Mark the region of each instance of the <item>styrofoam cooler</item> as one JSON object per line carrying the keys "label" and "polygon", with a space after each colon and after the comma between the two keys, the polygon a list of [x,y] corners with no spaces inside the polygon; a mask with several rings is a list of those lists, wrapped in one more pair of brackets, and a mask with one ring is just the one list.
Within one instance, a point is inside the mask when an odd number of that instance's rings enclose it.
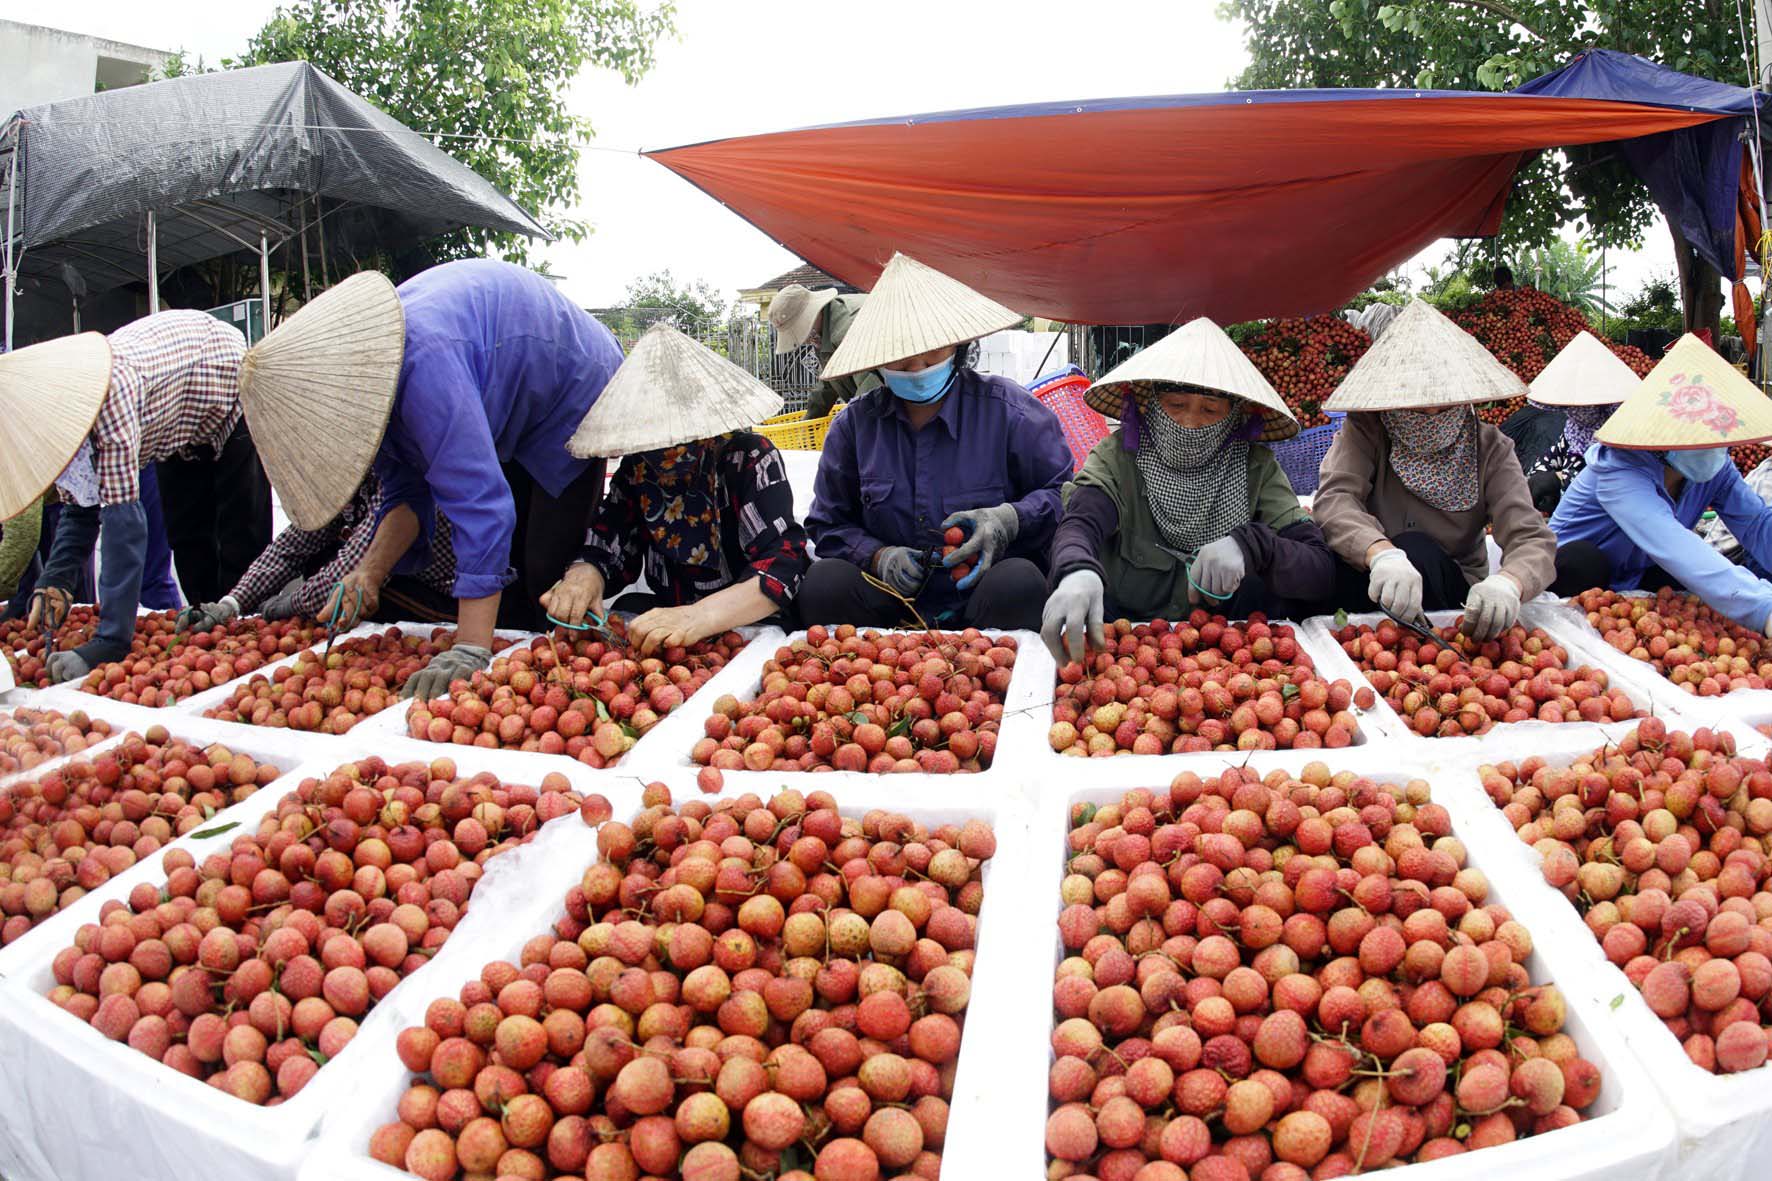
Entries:
{"label": "styrofoam cooler", "polygon": [[[1579,1125],[1493,1147],[1388,1171],[1386,1175],[1418,1181],[1487,1181],[1498,1176],[1533,1181],[1614,1181],[1659,1177],[1674,1153],[1674,1124],[1661,1098],[1638,1063],[1613,1038],[1589,984],[1591,973],[1556,952],[1561,927],[1546,920],[1543,893],[1527,889],[1496,867],[1509,859],[1506,841],[1519,842],[1484,824],[1469,791],[1441,792],[1443,775],[1419,747],[1379,742],[1363,750],[1266,752],[1247,762],[1259,774],[1278,766],[1294,772],[1313,760],[1390,784],[1425,778],[1451,816],[1453,832],[1466,846],[1469,864],[1490,877],[1490,899],[1505,906],[1533,934],[1534,950],[1525,963],[1535,984],[1556,984],[1568,1000],[1564,1031],[1603,1073],[1602,1091]],[[1034,815],[1034,838],[1037,892],[1029,909],[1040,921],[1038,974],[1011,1002],[1019,1007],[1026,1030],[1015,1042],[1013,1060],[1002,1063],[1001,1075],[1014,1090],[1017,1114],[1000,1149],[994,1176],[1042,1177],[1045,1163],[1043,1129],[1049,1106],[1046,1074],[1053,1059],[1048,1037],[1055,1024],[1050,991],[1054,970],[1065,954],[1057,929],[1072,804],[1114,802],[1129,788],[1167,786],[1135,775],[1117,785],[1062,788],[1045,794]],[[1190,768],[1205,778],[1246,762],[1242,758],[1221,756]]]}
{"label": "styrofoam cooler", "polygon": [[[64,939],[37,939],[0,985],[0,1102],[0,1164],[10,1181],[104,1176],[183,1179],[294,1178],[318,1122],[389,1028],[398,1031],[401,999],[431,975],[477,970],[477,945],[535,907],[532,882],[547,871],[552,849],[584,824],[575,813],[546,825],[530,843],[489,860],[459,925],[429,964],[407,977],[362,1019],[355,1039],[290,1101],[271,1108],[245,1104],[103,1035],[49,1001],[53,957],[71,938],[80,918],[59,925]],[[304,777],[325,775],[343,762],[374,754],[394,763],[450,756],[463,776],[489,770],[507,782],[536,782],[548,771],[563,773],[579,791],[598,791],[631,811],[638,803],[638,786],[564,760],[473,748],[441,750],[432,744],[385,738],[369,742],[262,729],[266,737],[299,742],[313,757],[233,810],[256,821]],[[106,897],[124,897],[133,883],[124,874],[76,905],[91,903],[89,919]],[[196,859],[225,849],[241,829],[189,845]],[[138,880],[163,881],[159,857]],[[191,726],[224,724],[193,718]]]}
{"label": "styrofoam cooler", "polygon": [[[1033,872],[1027,804],[1006,792],[906,801],[897,784],[910,776],[875,776],[838,796],[839,811],[853,817],[879,807],[930,825],[980,818],[992,824],[997,840],[997,854],[985,865],[971,997],[966,1016],[943,1154],[943,1177],[959,1179],[1000,1175],[1005,1133],[1014,1127],[1005,1068],[1030,1038],[1017,1018],[1016,1003],[1043,969],[1028,927],[1025,894]],[[333,1104],[322,1126],[318,1143],[301,1172],[301,1181],[391,1181],[409,1175],[369,1159],[366,1147],[375,1129],[396,1119],[396,1106],[412,1077],[395,1054],[394,1041],[401,1027],[422,1023],[427,1005],[438,997],[453,997],[480,966],[457,963],[455,972],[433,972],[398,1000],[403,1021],[377,1030],[374,1051],[358,1062],[355,1086]],[[502,959],[514,961],[526,940],[548,932],[564,912],[564,894],[596,859],[595,833],[581,825],[576,839],[559,847],[559,860],[531,879],[539,902],[521,923],[513,922],[475,944],[481,963]],[[689,799],[729,798],[757,788],[729,783],[718,798],[699,794],[692,769],[672,768],[654,774],[669,786],[678,805]],[[634,810],[617,808],[616,817],[627,820]]]}

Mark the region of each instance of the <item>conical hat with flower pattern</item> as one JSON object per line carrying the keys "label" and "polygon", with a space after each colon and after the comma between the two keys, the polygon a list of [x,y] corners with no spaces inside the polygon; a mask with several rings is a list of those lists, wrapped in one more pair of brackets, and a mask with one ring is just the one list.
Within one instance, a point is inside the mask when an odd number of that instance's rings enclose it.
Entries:
{"label": "conical hat with flower pattern", "polygon": [[1683,335],[1595,435],[1599,442],[1626,449],[1661,450],[1701,449],[1752,443],[1772,438],[1772,404],[1756,386],[1695,335]]}

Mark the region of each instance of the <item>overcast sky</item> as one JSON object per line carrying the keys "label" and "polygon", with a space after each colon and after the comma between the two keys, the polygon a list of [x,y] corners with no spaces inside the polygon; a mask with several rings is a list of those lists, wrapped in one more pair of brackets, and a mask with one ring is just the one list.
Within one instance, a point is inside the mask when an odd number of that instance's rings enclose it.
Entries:
{"label": "overcast sky", "polygon": [[[1219,90],[1245,64],[1239,28],[1216,17],[1216,0],[1107,0],[1081,5],[1065,0],[971,3],[960,0],[896,0],[888,4],[814,0],[678,0],[678,37],[660,45],[658,66],[634,88],[609,71],[588,71],[571,92],[570,105],[593,120],[598,140],[582,157],[583,216],[595,229],[586,242],[551,247],[547,257],[575,299],[588,306],[614,305],[631,279],[668,267],[680,279],[706,279],[728,296],[796,264],[788,252],[663,167],[632,154],[638,149],[867,117],[1048,100]],[[0,0],[0,17],[202,55],[211,62],[239,50],[276,7],[270,0],[62,0]],[[1629,294],[1649,272],[1672,273],[1667,231],[1658,223],[1640,255],[1610,254],[1611,285]],[[1442,251],[1430,250],[1411,267],[1437,260]]]}

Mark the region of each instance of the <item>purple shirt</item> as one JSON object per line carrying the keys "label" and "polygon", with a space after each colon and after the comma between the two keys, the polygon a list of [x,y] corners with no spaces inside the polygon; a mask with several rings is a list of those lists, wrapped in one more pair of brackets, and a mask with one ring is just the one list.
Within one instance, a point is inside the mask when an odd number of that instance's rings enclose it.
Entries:
{"label": "purple shirt", "polygon": [[[1027,556],[1044,570],[1047,552],[1061,509],[1061,489],[1072,473],[1072,458],[1056,415],[1009,379],[963,370],[935,417],[920,431],[912,430],[901,401],[882,387],[857,398],[830,426],[819,465],[807,526],[820,558],[841,558],[866,568],[883,545],[906,545],[921,549],[941,547],[944,520],[954,512],[1009,503],[1017,509],[1021,530],[1003,557]],[[934,572],[921,598],[955,603],[964,596],[943,572]]]}
{"label": "purple shirt", "polygon": [[421,537],[395,569],[411,574],[424,564],[429,553],[435,509],[451,523],[457,572],[453,591],[460,598],[480,598],[500,591],[514,578],[510,549],[515,526],[515,505],[500,464],[516,462],[551,496],[559,496],[592,462],[570,456],[565,445],[623,358],[619,344],[604,326],[573,304],[547,280],[521,267],[488,260],[463,260],[426,270],[398,287],[405,315],[405,353],[392,412],[374,466],[383,488],[382,515],[400,503],[412,506],[421,524]]}

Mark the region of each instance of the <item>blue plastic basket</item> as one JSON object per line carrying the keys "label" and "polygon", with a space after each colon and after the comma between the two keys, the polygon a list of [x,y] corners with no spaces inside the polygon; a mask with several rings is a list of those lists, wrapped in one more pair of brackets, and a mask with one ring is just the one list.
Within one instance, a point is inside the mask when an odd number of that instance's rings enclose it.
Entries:
{"label": "blue plastic basket", "polygon": [[1342,418],[1336,417],[1327,425],[1306,429],[1289,439],[1267,444],[1287,477],[1295,493],[1301,495],[1313,493],[1318,485],[1320,465],[1342,424]]}

